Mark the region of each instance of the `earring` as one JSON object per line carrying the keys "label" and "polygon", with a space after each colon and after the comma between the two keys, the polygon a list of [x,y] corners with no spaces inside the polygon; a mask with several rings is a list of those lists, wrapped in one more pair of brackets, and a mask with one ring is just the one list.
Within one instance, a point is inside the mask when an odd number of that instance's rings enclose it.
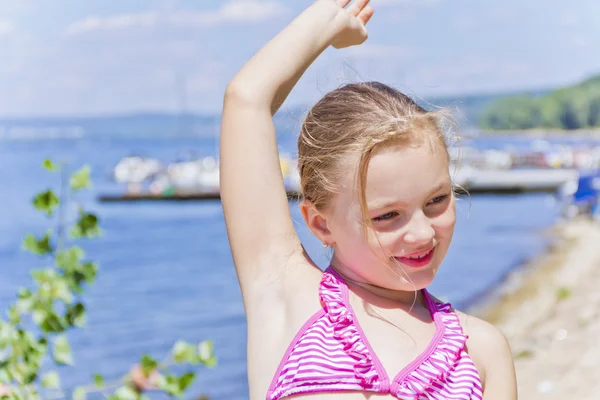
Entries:
{"label": "earring", "polygon": [[330,245],[326,242],[325,242],[322,244],[324,248],[326,248]]}

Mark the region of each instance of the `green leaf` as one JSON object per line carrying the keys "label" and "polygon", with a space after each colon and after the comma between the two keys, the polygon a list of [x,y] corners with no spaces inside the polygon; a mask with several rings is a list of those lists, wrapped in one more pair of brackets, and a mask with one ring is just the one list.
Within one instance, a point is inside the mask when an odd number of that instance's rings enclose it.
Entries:
{"label": "green leaf", "polygon": [[20,309],[15,305],[11,307],[10,307],[8,311],[8,315],[9,317],[10,323],[14,325],[18,325],[21,321],[21,316]]}
{"label": "green leaf", "polygon": [[204,360],[204,363],[206,367],[212,368],[216,367],[216,366],[218,362],[217,357],[214,355],[213,355],[209,358]]}
{"label": "green leaf", "polygon": [[98,225],[98,217],[94,214],[85,212],[80,209],[80,216],[78,220],[72,229],[70,234],[73,239],[82,238],[93,238],[98,236],[102,233]]}
{"label": "green leaf", "polygon": [[76,269],[65,273],[65,278],[71,290],[77,293],[83,293],[83,288],[82,283],[85,281],[92,284],[94,280],[97,273],[98,268],[97,264],[91,262],[87,262],[82,264],[78,265]]}
{"label": "green leaf", "polygon": [[26,235],[22,247],[25,250],[37,255],[43,255],[51,253],[53,250],[52,246],[50,242],[51,233],[49,230],[42,239],[37,239],[34,235],[30,234]]}
{"label": "green leaf", "polygon": [[178,363],[184,362],[195,363],[197,359],[197,351],[195,346],[184,341],[179,341],[175,343],[172,352],[172,356],[174,361]]}
{"label": "green leaf", "polygon": [[43,167],[48,170],[51,171],[56,171],[58,168],[59,167],[55,164],[49,159],[45,159],[43,163]]}
{"label": "green leaf", "polygon": [[31,313],[32,318],[35,324],[40,325],[41,325],[46,318],[47,316],[47,310],[41,307],[36,307]]}
{"label": "green leaf", "polygon": [[143,355],[140,361],[143,373],[147,376],[158,366],[158,362],[151,357],[147,355]]}
{"label": "green leaf", "polygon": [[58,373],[55,371],[50,371],[43,376],[41,383],[45,388],[54,389],[59,389],[60,387],[60,379]]}
{"label": "green leaf", "polygon": [[123,386],[121,387],[115,391],[115,396],[120,400],[137,400],[138,398],[138,393],[131,387],[127,386]]}
{"label": "green leaf", "polygon": [[2,349],[9,345],[16,339],[17,335],[17,331],[15,327],[9,323],[4,321],[0,320],[0,349]]}
{"label": "green leaf", "polygon": [[87,392],[85,388],[83,387],[78,387],[74,390],[73,395],[73,400],[86,400],[87,394]]}
{"label": "green leaf", "polygon": [[27,385],[29,385],[33,383],[37,378],[37,368],[34,364],[33,366],[27,365],[25,369],[24,377],[23,378],[23,382]]}
{"label": "green leaf", "polygon": [[65,321],[52,311],[47,311],[43,320],[40,325],[40,328],[46,333],[59,333],[63,332],[67,329],[67,325]]}
{"label": "green leaf", "polygon": [[59,200],[52,190],[48,190],[37,194],[33,200],[33,204],[36,209],[46,213],[48,217],[53,214],[54,210],[59,204]]}
{"label": "green leaf", "polygon": [[70,304],[73,300],[73,295],[65,278],[59,275],[51,284],[51,298],[58,300],[62,300],[66,304]]}
{"label": "green leaf", "polygon": [[206,340],[199,343],[198,347],[198,351],[200,362],[207,366],[211,368],[217,365],[217,361],[216,357],[213,353],[213,345],[212,341]]}
{"label": "green leaf", "polygon": [[33,293],[28,289],[23,287],[19,288],[19,289],[17,294],[19,299],[30,299],[33,295]]}
{"label": "green leaf", "polygon": [[61,268],[66,271],[71,271],[76,269],[79,265],[80,260],[86,255],[83,249],[74,245],[73,247],[62,250],[57,253],[55,261],[57,265]]}
{"label": "green leaf", "polygon": [[16,302],[16,307],[22,312],[28,312],[32,309],[34,302],[34,298],[33,293],[29,289],[25,288],[20,288],[18,294],[18,299]]}
{"label": "green leaf", "polygon": [[11,382],[11,379],[6,368],[0,368],[0,384],[7,384]]}
{"label": "green leaf", "polygon": [[195,373],[191,372],[187,372],[179,378],[178,385],[179,383],[179,389],[182,393],[183,392],[189,387],[194,380],[196,376]]}
{"label": "green leaf", "polygon": [[84,279],[89,283],[93,283],[94,280],[97,274],[98,269],[98,265],[92,262],[88,262],[81,265],[81,269],[80,271],[83,276]]}
{"label": "green leaf", "polygon": [[53,356],[56,363],[60,365],[62,364],[71,365],[73,364],[73,359],[71,349],[69,345],[67,337],[63,335],[57,337],[54,343],[54,352]]}
{"label": "green leaf", "polygon": [[86,322],[86,317],[84,304],[80,303],[75,304],[67,307],[67,311],[65,317],[68,323],[72,326],[81,327],[85,326]]}
{"label": "green leaf", "polygon": [[79,190],[84,188],[88,188],[90,185],[90,168],[87,164],[72,174],[70,180],[70,186],[72,190]]}
{"label": "green leaf", "polygon": [[47,350],[48,345],[47,340],[45,337],[40,337],[39,339],[35,340],[33,340],[31,344],[31,348],[41,356],[44,356]]}
{"label": "green leaf", "polygon": [[94,382],[97,387],[100,388],[104,386],[104,380],[103,376],[99,374],[95,374],[94,377]]}
{"label": "green leaf", "polygon": [[59,276],[55,270],[50,268],[44,269],[37,269],[31,271],[31,275],[36,282],[41,286],[45,284],[50,286],[57,279],[59,279]]}
{"label": "green leaf", "polygon": [[181,394],[179,383],[179,379],[172,375],[160,375],[157,384],[159,388],[171,395],[179,397]]}

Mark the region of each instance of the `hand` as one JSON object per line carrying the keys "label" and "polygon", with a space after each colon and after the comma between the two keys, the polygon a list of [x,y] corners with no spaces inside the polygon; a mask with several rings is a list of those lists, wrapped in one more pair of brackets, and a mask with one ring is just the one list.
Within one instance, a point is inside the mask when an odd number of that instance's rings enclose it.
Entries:
{"label": "hand", "polygon": [[130,380],[131,382],[138,391],[154,390],[158,390],[158,384],[159,374],[157,370],[152,370],[146,377],[140,364],[134,365],[129,374]]}
{"label": "hand", "polygon": [[12,394],[12,391],[10,387],[6,384],[4,384],[0,383],[0,397],[9,396],[13,395]]}
{"label": "hand", "polygon": [[347,7],[352,0],[328,0],[336,3],[341,9],[335,21],[340,24],[340,29],[332,44],[332,46],[338,49],[361,44],[367,39],[368,35],[366,25],[374,13],[374,9],[368,5],[369,0],[354,0],[352,4]]}

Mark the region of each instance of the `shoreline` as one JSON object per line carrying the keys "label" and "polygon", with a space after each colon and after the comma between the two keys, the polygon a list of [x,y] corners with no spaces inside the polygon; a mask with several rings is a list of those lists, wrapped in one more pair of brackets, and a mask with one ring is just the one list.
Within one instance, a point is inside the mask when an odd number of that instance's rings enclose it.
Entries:
{"label": "shoreline", "polygon": [[534,138],[566,138],[589,139],[600,139],[600,128],[576,129],[572,130],[558,129],[548,129],[540,128],[532,129],[514,130],[510,129],[504,130],[500,130],[476,128],[480,135],[481,136],[500,136],[504,135],[511,136],[517,136],[521,135],[525,137]]}
{"label": "shoreline", "polygon": [[546,399],[568,399],[589,400],[596,399],[600,390],[600,339],[600,249],[600,224],[580,218],[558,222],[544,233],[552,236],[551,243],[543,254],[510,272],[500,285],[468,312],[497,326],[506,336],[511,346],[515,363],[520,398],[529,400]]}

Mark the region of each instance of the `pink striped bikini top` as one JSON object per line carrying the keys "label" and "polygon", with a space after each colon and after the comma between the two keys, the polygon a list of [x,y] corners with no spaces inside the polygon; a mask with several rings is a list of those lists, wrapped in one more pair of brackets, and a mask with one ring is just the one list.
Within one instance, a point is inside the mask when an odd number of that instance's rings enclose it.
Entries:
{"label": "pink striped bikini top", "polygon": [[423,400],[430,399],[440,399],[465,400],[482,399],[482,390],[480,378],[473,362],[465,350],[467,336],[463,333],[458,317],[451,309],[450,304],[437,302],[423,289],[429,309],[436,326],[436,334],[425,351],[401,371],[390,381],[381,363],[373,351],[363,332],[349,303],[348,288],[337,273],[329,267],[323,274],[319,290],[322,307],[302,327],[289,346],[273,378],[267,394],[267,400],[277,400],[288,396],[300,394],[348,391],[366,391],[391,394],[399,399]]}

